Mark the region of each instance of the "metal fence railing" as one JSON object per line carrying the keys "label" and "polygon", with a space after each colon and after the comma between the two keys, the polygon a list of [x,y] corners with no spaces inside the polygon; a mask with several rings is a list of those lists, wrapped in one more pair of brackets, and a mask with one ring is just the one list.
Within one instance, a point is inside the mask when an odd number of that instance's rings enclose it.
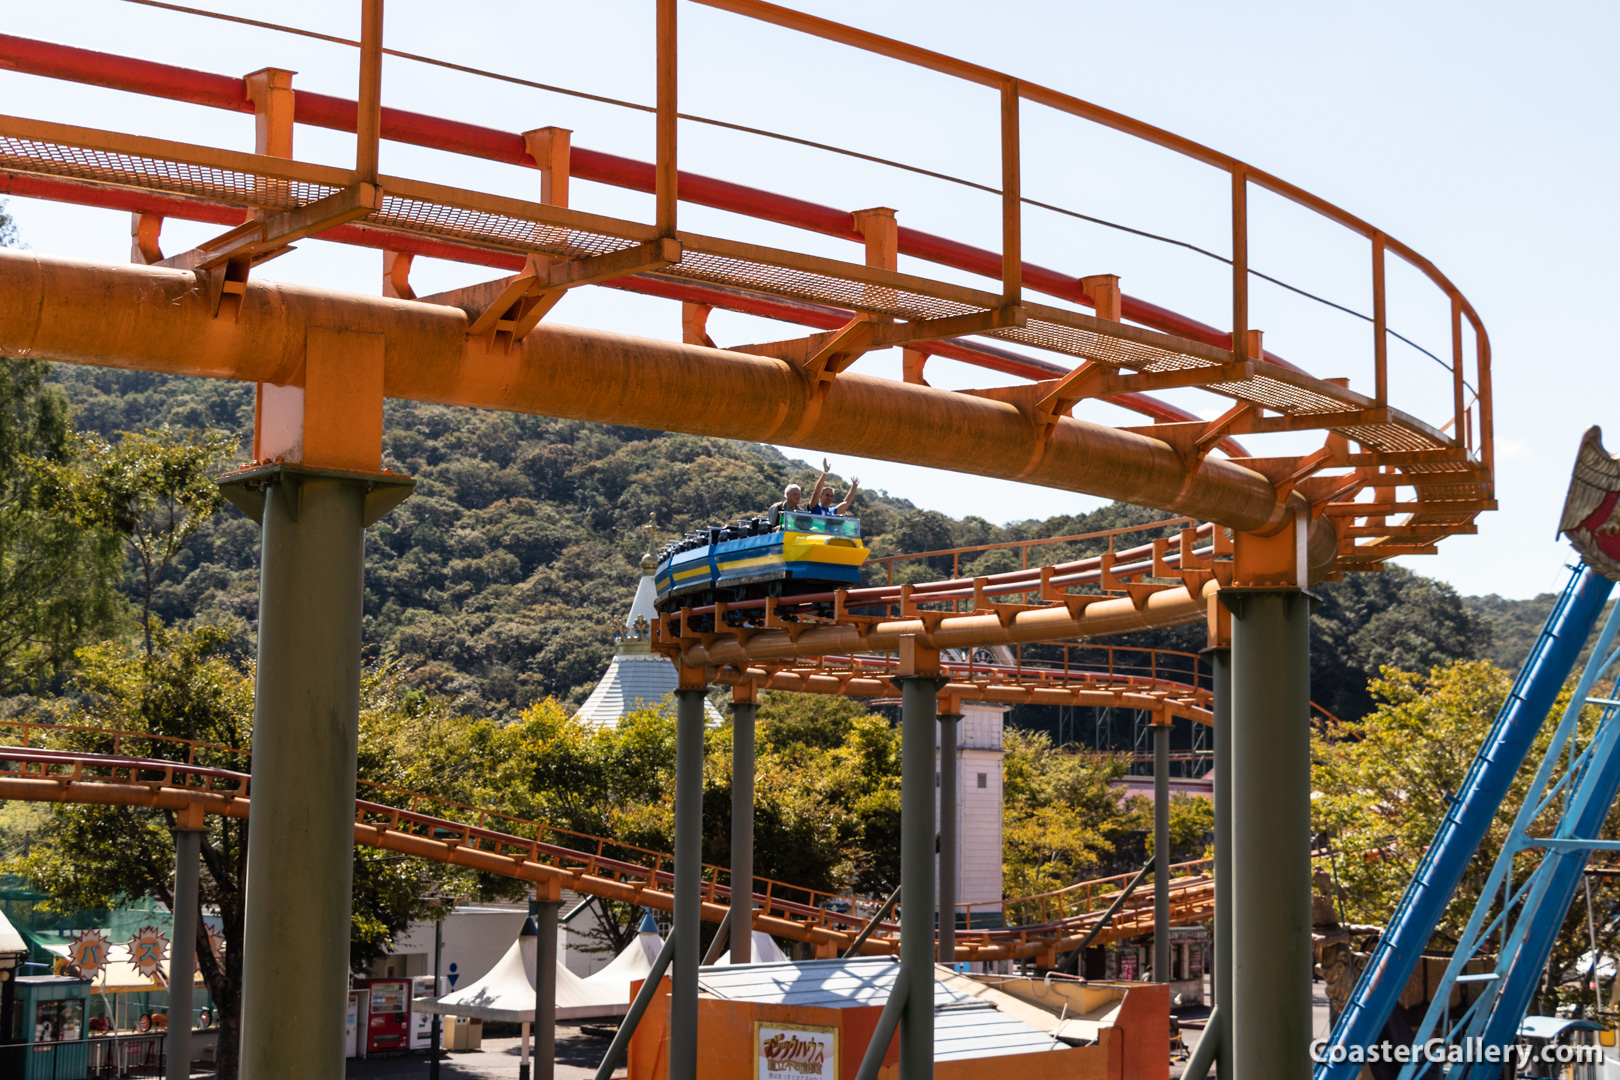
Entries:
{"label": "metal fence railing", "polygon": [[102,1080],[106,1078],[162,1077],[165,1073],[165,1037],[162,1032],[95,1036],[83,1040],[48,1042],[31,1042],[0,1045],[0,1078],[7,1080]]}

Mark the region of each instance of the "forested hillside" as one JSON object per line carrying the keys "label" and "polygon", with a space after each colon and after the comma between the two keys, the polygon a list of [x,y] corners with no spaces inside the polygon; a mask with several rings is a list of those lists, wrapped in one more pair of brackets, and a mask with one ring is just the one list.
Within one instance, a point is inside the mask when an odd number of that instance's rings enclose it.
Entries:
{"label": "forested hillside", "polygon": [[[368,644],[405,662],[416,685],[472,714],[505,716],[547,696],[580,701],[609,661],[613,623],[629,605],[650,514],[664,534],[766,508],[788,482],[812,483],[818,470],[767,447],[634,429],[391,401],[386,416],[385,462],[418,478],[416,493],[370,532],[366,606]],[[1313,696],[1340,716],[1359,716],[1372,706],[1366,684],[1383,663],[1417,671],[1452,658],[1494,657],[1493,626],[1517,646],[1520,623],[1539,625],[1535,601],[1461,600],[1449,586],[1397,568],[1324,586],[1313,637]],[[114,441],[122,430],[215,428],[244,437],[253,426],[251,386],[59,365],[50,376],[65,391],[80,430]],[[228,627],[244,650],[250,646],[256,607],[257,529],[229,508],[202,523],[153,595],[153,613],[167,624],[209,623]],[[973,516],[958,521],[890,495],[862,491],[858,508],[874,551],[881,554],[1077,533],[1158,519],[1156,512],[1118,504],[1094,512],[998,527]],[[1184,627],[1138,635],[1136,641],[1196,651],[1202,646],[1200,627]],[[1012,552],[992,552],[962,565],[965,573],[987,574],[1018,565]],[[908,565],[901,577],[924,578],[951,572],[950,559]],[[1075,557],[1086,548],[1047,549],[1041,557]],[[132,573],[126,587],[134,599],[141,586]]]}

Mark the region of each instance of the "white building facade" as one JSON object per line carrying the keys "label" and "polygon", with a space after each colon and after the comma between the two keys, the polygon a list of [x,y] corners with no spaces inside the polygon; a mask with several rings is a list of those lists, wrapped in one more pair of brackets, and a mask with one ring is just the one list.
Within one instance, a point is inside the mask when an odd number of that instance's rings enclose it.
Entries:
{"label": "white building facade", "polygon": [[[956,887],[958,904],[983,905],[982,916],[978,910],[969,912],[976,928],[983,918],[1000,920],[1002,892],[1003,731],[1007,707],[964,701],[958,727],[957,788],[957,830],[960,843]],[[939,819],[938,788],[936,784],[936,823]],[[936,750],[936,775],[941,760]]]}

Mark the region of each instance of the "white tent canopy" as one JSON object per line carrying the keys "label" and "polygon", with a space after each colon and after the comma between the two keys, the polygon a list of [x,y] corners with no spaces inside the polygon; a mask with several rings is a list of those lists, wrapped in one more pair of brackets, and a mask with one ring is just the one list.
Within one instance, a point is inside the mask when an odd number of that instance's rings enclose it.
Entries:
{"label": "white tent canopy", "polygon": [[[535,1016],[535,935],[521,935],[491,971],[475,983],[438,998],[424,998],[413,1001],[413,1011],[477,1018],[488,1021],[530,1023]],[[608,966],[584,980],[568,970],[560,961],[556,965],[556,1016],[559,1020],[622,1016],[629,1010],[632,983],[645,978],[663,942],[655,929],[644,923],[644,929]]]}
{"label": "white tent canopy", "polygon": [[[770,935],[756,929],[752,934],[752,958],[754,963],[767,963],[784,962],[789,959]],[[718,958],[713,966],[728,966],[731,962],[731,954],[728,949]]]}

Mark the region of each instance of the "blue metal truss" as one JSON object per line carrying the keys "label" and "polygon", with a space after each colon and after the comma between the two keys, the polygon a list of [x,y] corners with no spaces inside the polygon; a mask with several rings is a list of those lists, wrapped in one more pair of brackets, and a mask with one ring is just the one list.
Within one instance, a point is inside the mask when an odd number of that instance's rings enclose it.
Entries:
{"label": "blue metal truss", "polygon": [[[1412,1042],[1421,1048],[1434,1039],[1462,1047],[1507,1046],[1513,1042],[1578,887],[1591,850],[1620,850],[1620,843],[1597,840],[1620,781],[1620,699],[1593,696],[1593,688],[1611,672],[1620,655],[1614,644],[1620,628],[1619,604],[1608,617],[1548,747],[1451,960]],[[1445,1080],[1481,1080],[1501,1074],[1500,1063],[1457,1061],[1446,1066]],[[1448,1022],[1449,1002],[1459,980],[1481,986],[1481,993],[1454,1022]],[[1533,871],[1516,885],[1511,883],[1515,856],[1538,851],[1544,853]],[[1412,1080],[1434,1068],[1432,1055],[1403,1066],[1398,1080]],[[1488,956],[1493,943],[1497,945],[1494,968],[1463,978],[1468,962]],[[1602,708],[1596,728],[1583,733],[1579,717],[1589,704]],[[1558,822],[1549,835],[1535,836],[1532,831],[1554,813]]]}
{"label": "blue metal truss", "polygon": [[1315,1080],[1355,1080],[1362,1067],[1345,1055],[1378,1043],[1397,1001],[1534,742],[1614,585],[1594,570],[1577,564],[1457,793],[1388,925],[1376,946],[1328,1040],[1328,1055],[1315,1068]]}

